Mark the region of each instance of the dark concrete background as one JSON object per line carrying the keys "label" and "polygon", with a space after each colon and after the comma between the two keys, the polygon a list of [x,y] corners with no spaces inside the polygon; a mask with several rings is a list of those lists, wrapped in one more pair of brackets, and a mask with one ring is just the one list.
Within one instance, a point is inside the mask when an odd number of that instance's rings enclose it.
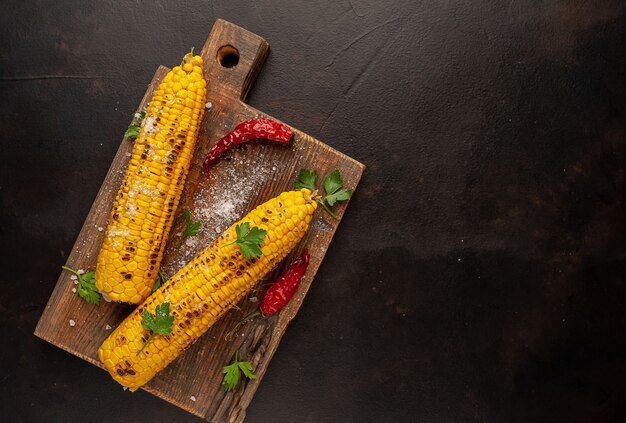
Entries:
{"label": "dark concrete background", "polygon": [[624,164],[626,156],[626,6],[623,1],[392,1],[359,0],[337,1],[17,1],[0,2],[0,282],[0,413],[2,421],[197,422],[196,418],[144,392],[125,393],[104,372],[34,337],[32,332],[116,150],[122,134],[158,64],[173,65],[190,46],[201,46],[215,18],[223,17],[266,38],[273,50],[249,98],[250,104],[297,127],[366,164],[366,173],[300,313],[290,326],[249,409],[249,421],[419,422],[603,422],[626,421],[626,249]]}

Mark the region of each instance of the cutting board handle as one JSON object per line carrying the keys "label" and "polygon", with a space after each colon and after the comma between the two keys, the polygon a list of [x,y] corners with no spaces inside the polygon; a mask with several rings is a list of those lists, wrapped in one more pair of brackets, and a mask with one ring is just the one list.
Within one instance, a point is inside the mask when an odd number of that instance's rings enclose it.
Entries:
{"label": "cutting board handle", "polygon": [[217,19],[214,24],[202,49],[201,53],[205,66],[205,76],[208,82],[207,89],[209,97],[212,91],[222,96],[226,95],[234,99],[243,100],[247,97],[249,91],[264,63],[269,51],[269,44],[261,37],[236,25],[221,19]]}

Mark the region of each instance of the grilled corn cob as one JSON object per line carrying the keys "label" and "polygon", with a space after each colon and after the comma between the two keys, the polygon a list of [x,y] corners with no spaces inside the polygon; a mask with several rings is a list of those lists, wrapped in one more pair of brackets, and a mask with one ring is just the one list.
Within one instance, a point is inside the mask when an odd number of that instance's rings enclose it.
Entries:
{"label": "grilled corn cob", "polygon": [[98,256],[95,279],[97,289],[114,301],[138,304],[149,295],[157,275],[166,242],[189,168],[205,106],[206,90],[201,57],[186,54],[181,65],[173,68],[163,79],[155,91],[146,111],[146,115],[132,150],[132,154],[120,189],[114,202],[102,247]]}
{"label": "grilled corn cob", "polygon": [[[116,329],[104,342],[98,350],[99,358],[115,380],[134,391],[145,383],[177,357],[180,353],[212,326],[224,313],[245,296],[247,292],[292,250],[305,234],[317,205],[308,189],[285,192],[254,209],[240,221],[232,226],[149,297],[127,318]],[[262,255],[254,259],[247,259],[243,257],[238,245],[226,245],[236,239],[235,226],[244,222],[266,230],[267,234],[261,246]],[[156,306],[169,302],[174,320],[172,333],[166,336],[158,335],[138,354],[151,333],[142,327],[142,314],[145,309],[154,314]]]}

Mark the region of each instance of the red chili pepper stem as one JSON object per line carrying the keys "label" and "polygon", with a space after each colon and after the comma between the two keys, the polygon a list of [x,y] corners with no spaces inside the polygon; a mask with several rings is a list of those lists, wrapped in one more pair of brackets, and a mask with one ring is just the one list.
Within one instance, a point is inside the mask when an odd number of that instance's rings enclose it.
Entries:
{"label": "red chili pepper stem", "polygon": [[235,333],[243,324],[251,320],[255,317],[260,315],[265,317],[262,312],[260,308],[256,308],[239,321],[233,329],[226,334],[225,339],[228,341],[232,340]]}

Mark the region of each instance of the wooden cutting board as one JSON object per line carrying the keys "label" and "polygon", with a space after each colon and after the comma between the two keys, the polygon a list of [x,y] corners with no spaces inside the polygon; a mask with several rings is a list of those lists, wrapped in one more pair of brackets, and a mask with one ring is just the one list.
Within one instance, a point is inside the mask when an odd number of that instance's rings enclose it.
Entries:
{"label": "wooden cutting board", "polygon": [[[166,250],[162,270],[169,277],[219,234],[257,205],[291,188],[300,167],[318,170],[321,176],[339,168],[347,188],[356,188],[364,168],[362,164],[295,129],[295,144],[289,148],[261,143],[251,143],[223,156],[212,169],[208,179],[202,173],[202,160],[209,148],[238,123],[248,119],[268,116],[243,103],[269,52],[269,45],[264,39],[229,22],[217,19],[201,52],[204,62],[207,81],[207,99],[213,105],[205,114],[189,175]],[[149,392],[196,415],[211,421],[243,421],[248,406],[290,321],[294,318],[310,286],[346,208],[346,203],[334,207],[339,219],[335,220],[318,208],[309,232],[299,247],[267,278],[249,295],[223,317],[187,351],[143,388]],[[132,310],[132,306],[102,302],[98,307],[81,299],[71,290],[75,286],[68,272],[62,272],[36,328],[35,335],[101,368],[97,355],[98,346]],[[75,269],[94,270],[111,207],[130,156],[132,141],[124,138],[71,252],[66,265]],[[267,286],[300,252],[305,245],[310,250],[311,260],[307,272],[295,297],[281,312],[268,319],[256,319],[240,330],[232,341],[225,341],[225,335],[242,316],[256,307]],[[222,367],[231,362],[237,349],[241,357],[252,362],[257,377],[255,381],[242,380],[233,392],[225,394],[222,385]],[[180,233],[184,225],[182,211],[189,208],[193,218],[202,220],[203,226],[200,234],[180,244]],[[169,69],[160,66],[137,110],[144,110],[155,88]]]}

